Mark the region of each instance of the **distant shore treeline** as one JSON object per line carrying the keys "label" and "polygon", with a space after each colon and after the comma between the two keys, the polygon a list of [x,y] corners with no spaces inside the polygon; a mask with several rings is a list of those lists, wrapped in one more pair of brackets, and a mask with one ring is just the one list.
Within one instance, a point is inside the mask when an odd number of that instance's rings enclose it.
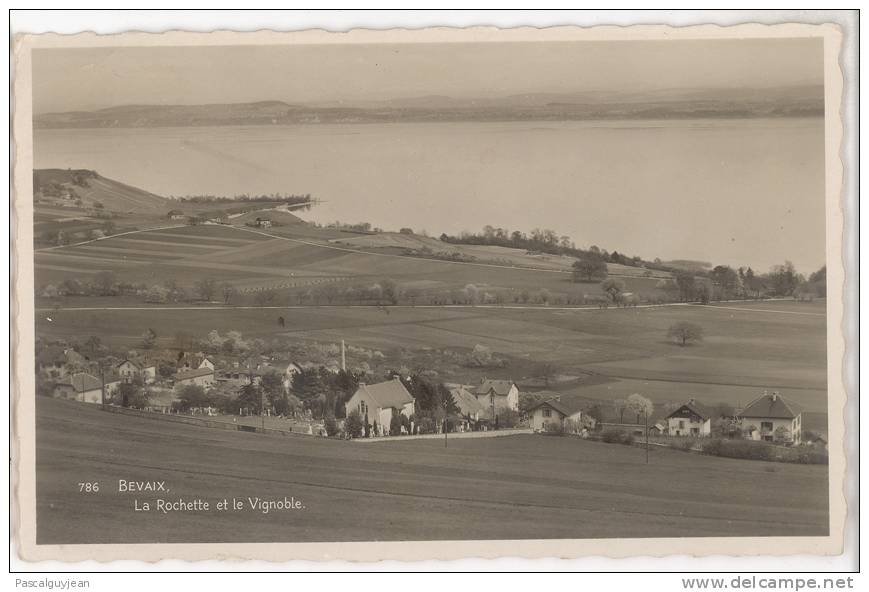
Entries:
{"label": "distant shore treeline", "polygon": [[178,196],[170,195],[170,199],[175,199],[183,203],[193,203],[197,204],[218,203],[250,202],[283,203],[291,205],[312,203],[313,199],[310,193],[306,194],[292,194],[273,193],[259,195],[239,194],[231,197],[227,196],[219,196],[207,194],[199,195],[190,195]]}
{"label": "distant shore treeline", "polygon": [[292,104],[281,101],[265,101],[246,103],[194,105],[126,105],[97,110],[38,114],[32,120],[35,129],[89,128],[191,127],[196,126],[428,122],[570,121],[682,119],[708,119],[821,117],[825,114],[823,86],[805,86],[773,88],[688,89],[640,93],[594,92],[557,93],[538,93],[481,99],[463,99],[436,96],[382,101],[370,104],[343,105],[331,104]]}

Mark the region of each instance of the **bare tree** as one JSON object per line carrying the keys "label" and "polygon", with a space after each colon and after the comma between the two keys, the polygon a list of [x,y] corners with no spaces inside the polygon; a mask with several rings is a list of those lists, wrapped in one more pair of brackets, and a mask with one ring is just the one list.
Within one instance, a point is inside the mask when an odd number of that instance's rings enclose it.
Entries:
{"label": "bare tree", "polygon": [[703,338],[703,329],[698,324],[683,321],[670,326],[667,333],[668,338],[673,340],[681,346],[685,346],[691,342],[702,342]]}

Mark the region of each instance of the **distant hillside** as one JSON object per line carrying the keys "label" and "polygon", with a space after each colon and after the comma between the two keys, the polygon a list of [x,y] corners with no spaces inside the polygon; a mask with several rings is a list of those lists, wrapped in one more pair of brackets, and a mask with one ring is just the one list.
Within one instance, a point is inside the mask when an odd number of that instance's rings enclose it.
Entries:
{"label": "distant hillside", "polygon": [[340,123],[370,123],[444,121],[538,121],[782,117],[822,116],[824,111],[823,86],[797,86],[772,88],[676,89],[634,93],[595,91],[568,93],[532,93],[492,98],[457,98],[438,95],[382,101],[338,102],[305,105],[274,101],[234,104],[185,105],[130,105],[85,112],[54,113],[34,115],[34,128],[168,127]]}
{"label": "distant hillside", "polygon": [[36,169],[34,173],[34,202],[61,204],[81,200],[83,207],[102,209],[113,212],[149,214],[165,214],[176,205],[174,201],[102,176],[95,171],[83,169]]}
{"label": "distant hillside", "polygon": [[229,219],[229,222],[234,225],[252,223],[258,218],[270,219],[274,225],[287,225],[305,223],[305,222],[293,214],[284,210],[267,209],[265,210],[256,210],[237,215]]}

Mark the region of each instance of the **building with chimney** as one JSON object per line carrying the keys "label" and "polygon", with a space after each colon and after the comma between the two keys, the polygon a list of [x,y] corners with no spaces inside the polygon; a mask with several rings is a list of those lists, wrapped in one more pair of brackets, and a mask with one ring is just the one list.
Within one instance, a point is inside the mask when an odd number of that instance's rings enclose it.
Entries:
{"label": "building with chimney", "polygon": [[789,444],[800,444],[802,440],[802,413],[797,405],[781,396],[778,392],[769,393],[765,391],[763,395],[748,404],[742,411],[738,413],[744,433],[748,439]]}

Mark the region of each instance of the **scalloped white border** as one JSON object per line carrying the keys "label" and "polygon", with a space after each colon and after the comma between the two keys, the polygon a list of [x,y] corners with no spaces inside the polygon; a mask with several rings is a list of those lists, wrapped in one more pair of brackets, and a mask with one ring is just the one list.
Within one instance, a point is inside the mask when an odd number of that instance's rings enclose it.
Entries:
{"label": "scalloped white border", "polygon": [[[517,557],[524,558],[602,556],[611,557],[683,555],[744,555],[837,554],[842,552],[846,507],[843,491],[845,468],[843,411],[846,399],[843,377],[844,335],[844,287],[842,186],[844,169],[840,156],[843,134],[841,113],[843,78],[839,63],[843,32],[835,25],[782,24],[772,25],[748,24],[732,26],[705,25],[677,27],[653,25],[498,29],[494,27],[402,29],[379,30],[357,29],[342,33],[313,30],[294,32],[188,32],[57,35],[21,35],[14,38],[13,168],[12,227],[17,233],[13,241],[13,299],[10,303],[13,358],[12,423],[12,475],[17,513],[11,515],[21,557],[29,561],[52,559],[67,561],[132,559],[146,561],[173,559],[346,560],[358,561]],[[396,43],[463,43],[664,39],[783,38],[787,37],[821,37],[825,45],[827,260],[828,272],[828,379],[830,430],[830,536],[822,537],[707,538],[405,542],[96,545],[35,545],[35,493],[34,406],[32,398],[20,396],[34,391],[33,321],[32,188],[30,51],[34,48],[64,47]],[[841,450],[831,445],[841,441]]]}

